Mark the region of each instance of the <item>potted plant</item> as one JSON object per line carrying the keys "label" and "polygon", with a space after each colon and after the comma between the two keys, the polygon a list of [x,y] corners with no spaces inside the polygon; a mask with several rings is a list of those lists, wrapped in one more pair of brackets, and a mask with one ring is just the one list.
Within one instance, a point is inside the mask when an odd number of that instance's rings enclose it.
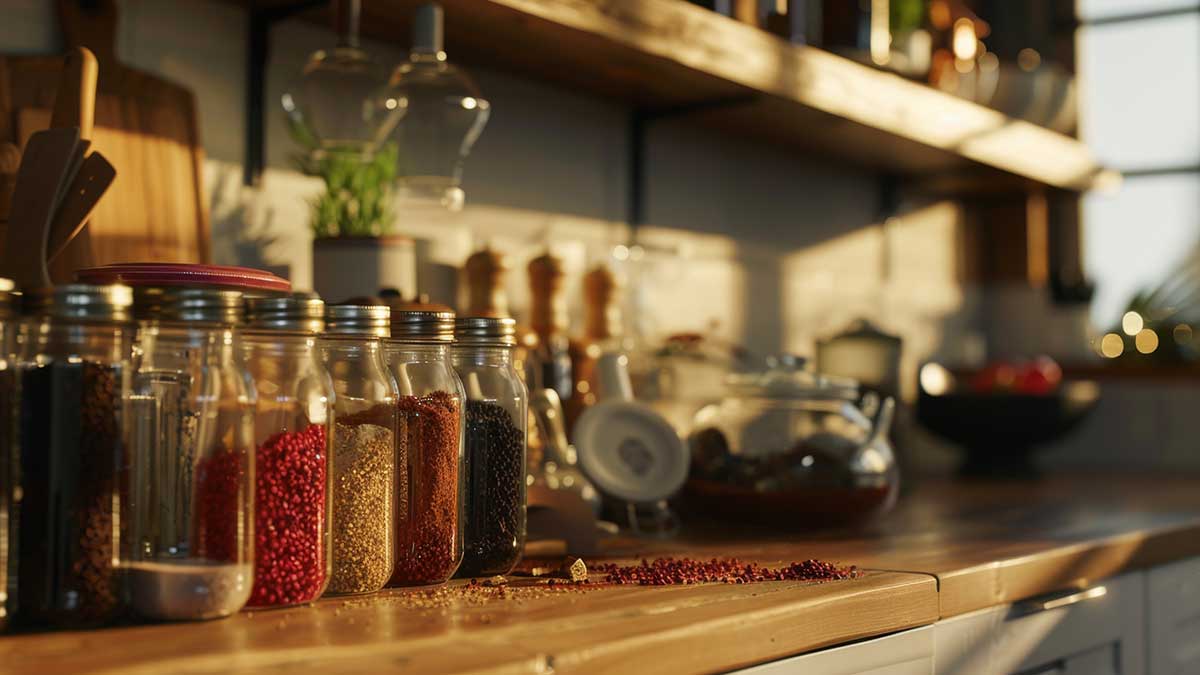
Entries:
{"label": "potted plant", "polygon": [[393,233],[392,187],[396,174],[397,149],[390,143],[369,156],[350,153],[326,153],[315,157],[307,156],[300,160],[301,170],[323,179],[325,190],[310,202],[313,239],[313,287],[322,297],[334,302],[355,296],[374,295],[382,288],[396,288],[407,297],[416,293],[416,268],[413,239]]}

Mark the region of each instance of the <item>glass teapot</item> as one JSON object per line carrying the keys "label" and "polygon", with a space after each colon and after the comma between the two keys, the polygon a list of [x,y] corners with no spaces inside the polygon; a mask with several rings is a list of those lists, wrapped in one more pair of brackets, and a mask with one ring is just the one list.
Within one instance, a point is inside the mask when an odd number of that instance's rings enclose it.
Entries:
{"label": "glass teapot", "polygon": [[887,512],[894,506],[899,490],[899,474],[888,436],[894,410],[894,400],[869,393],[860,396],[858,384],[852,380],[817,375],[803,369],[801,362],[780,360],[763,372],[730,376],[724,399],[697,412],[689,438],[691,465],[685,490],[686,508],[705,514],[798,529],[861,525]]}

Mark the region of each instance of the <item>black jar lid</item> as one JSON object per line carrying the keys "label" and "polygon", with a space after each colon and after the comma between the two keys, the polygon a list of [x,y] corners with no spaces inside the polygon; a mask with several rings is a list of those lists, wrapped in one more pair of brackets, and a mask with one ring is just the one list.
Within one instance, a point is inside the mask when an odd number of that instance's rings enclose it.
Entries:
{"label": "black jar lid", "polygon": [[189,322],[234,325],[241,324],[245,316],[242,291],[208,287],[156,287],[142,286],[134,289],[134,316],[140,320],[153,320],[171,322]]}
{"label": "black jar lid", "polygon": [[511,347],[516,345],[516,321],[511,318],[489,317],[459,317],[455,323],[455,340],[457,344],[472,346],[498,346]]}
{"label": "black jar lid", "polygon": [[133,289],[122,284],[97,285],[76,283],[37,289],[24,289],[21,295],[21,310],[23,314],[56,318],[91,321],[126,322],[132,319]]}
{"label": "black jar lid", "polygon": [[389,336],[389,321],[392,313],[388,305],[374,304],[332,304],[325,306],[325,315],[326,333],[332,335],[359,335],[385,338]]}
{"label": "black jar lid", "polygon": [[246,298],[247,329],[313,333],[321,333],[325,328],[325,303],[317,294],[309,292],[296,292],[283,296],[258,296]]}

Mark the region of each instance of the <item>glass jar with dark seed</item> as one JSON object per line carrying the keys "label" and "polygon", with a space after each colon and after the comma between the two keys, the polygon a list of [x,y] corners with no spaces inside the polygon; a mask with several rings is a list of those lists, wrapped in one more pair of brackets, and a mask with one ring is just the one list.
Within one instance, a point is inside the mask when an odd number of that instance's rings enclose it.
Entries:
{"label": "glass jar with dark seed", "polygon": [[14,510],[17,519],[16,618],[23,625],[74,627],[104,624],[116,616],[122,608],[123,593],[119,581],[121,514],[124,497],[118,478],[126,453],[124,442],[130,384],[130,357],[134,327],[129,316],[134,294],[128,286],[71,284],[43,290],[23,289],[20,355],[16,367],[19,495]]}
{"label": "glass jar with dark seed", "polygon": [[457,575],[461,577],[489,576],[509,573],[521,558],[526,536],[526,427],[528,400],[526,388],[514,367],[515,325],[513,319],[466,317],[457,319],[453,362],[466,391],[465,422],[466,469],[464,558]]}
{"label": "glass jar with dark seed", "polygon": [[11,566],[16,563],[15,530],[16,519],[12,517],[13,493],[16,462],[12,440],[12,418],[10,413],[15,385],[13,367],[15,363],[14,347],[15,311],[14,304],[16,297],[12,280],[0,278],[0,633],[7,629],[14,599],[9,593],[9,584],[13,576]]}

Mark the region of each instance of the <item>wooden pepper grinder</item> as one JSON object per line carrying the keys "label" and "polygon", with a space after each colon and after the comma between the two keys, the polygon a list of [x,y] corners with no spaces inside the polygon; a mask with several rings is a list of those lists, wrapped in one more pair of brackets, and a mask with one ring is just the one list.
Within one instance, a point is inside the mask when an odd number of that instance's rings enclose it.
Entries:
{"label": "wooden pepper grinder", "polygon": [[464,264],[464,269],[468,294],[464,316],[504,318],[510,317],[504,283],[509,269],[504,257],[489,247],[485,247],[469,256]]}
{"label": "wooden pepper grinder", "polygon": [[568,316],[563,284],[565,275],[561,259],[548,252],[529,261],[527,269],[531,294],[529,325],[532,334],[536,339],[529,352],[526,373],[527,385],[532,389],[553,389],[566,406],[570,405],[574,392],[573,368],[570,353],[570,342],[567,336]]}
{"label": "wooden pepper grinder", "polygon": [[597,265],[583,276],[584,316],[584,331],[580,339],[571,343],[571,354],[575,378],[575,395],[567,405],[565,413],[568,426],[572,426],[585,409],[596,401],[595,365],[601,354],[608,348],[618,346],[621,332],[621,313],[618,301],[619,286],[613,273],[606,265]]}

